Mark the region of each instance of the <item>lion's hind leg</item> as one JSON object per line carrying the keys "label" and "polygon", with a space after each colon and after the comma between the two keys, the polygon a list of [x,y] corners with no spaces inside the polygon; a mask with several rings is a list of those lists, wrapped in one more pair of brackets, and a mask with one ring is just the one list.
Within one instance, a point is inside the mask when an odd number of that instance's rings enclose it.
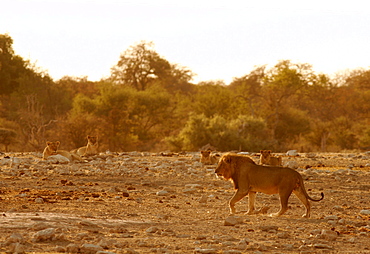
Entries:
{"label": "lion's hind leg", "polygon": [[250,215],[255,213],[255,204],[256,192],[249,191],[248,196],[248,201],[249,203],[248,210],[246,214]]}
{"label": "lion's hind leg", "polygon": [[235,204],[242,199],[248,194],[248,191],[245,191],[237,190],[232,198],[230,199],[229,204],[230,214],[235,214],[236,210],[235,209]]}
{"label": "lion's hind leg", "polygon": [[279,192],[280,199],[280,203],[281,205],[280,210],[276,213],[270,214],[271,217],[275,217],[283,215],[288,209],[288,201],[290,196],[292,192]]}
{"label": "lion's hind leg", "polygon": [[301,217],[308,218],[310,217],[310,213],[311,205],[304,193],[302,191],[300,187],[299,189],[292,192],[298,197],[305,207],[306,209],[306,213]]}

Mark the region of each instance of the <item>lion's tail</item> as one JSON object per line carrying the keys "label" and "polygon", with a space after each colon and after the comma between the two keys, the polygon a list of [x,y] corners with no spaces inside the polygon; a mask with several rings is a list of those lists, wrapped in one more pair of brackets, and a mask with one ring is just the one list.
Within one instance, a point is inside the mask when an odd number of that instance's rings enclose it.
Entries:
{"label": "lion's tail", "polygon": [[307,198],[312,201],[317,202],[323,200],[324,196],[324,194],[325,193],[321,192],[321,198],[317,199],[315,199],[311,198],[307,193]]}
{"label": "lion's tail", "polygon": [[316,202],[323,200],[324,196],[324,194],[325,193],[321,192],[321,198],[317,199],[315,199],[309,196],[304,185],[303,179],[301,175],[300,174],[300,178],[299,176],[301,183],[300,185],[303,191],[305,196],[310,200]]}

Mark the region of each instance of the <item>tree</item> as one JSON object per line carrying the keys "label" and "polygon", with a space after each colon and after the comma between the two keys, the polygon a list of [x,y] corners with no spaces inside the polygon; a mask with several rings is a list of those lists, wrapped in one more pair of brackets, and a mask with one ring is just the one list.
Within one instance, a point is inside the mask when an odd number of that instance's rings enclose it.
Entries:
{"label": "tree", "polygon": [[21,57],[14,55],[14,51],[12,47],[13,41],[9,35],[5,34],[0,34],[0,95],[9,95],[19,87],[19,78],[26,69],[27,62],[22,59]]}
{"label": "tree", "polygon": [[289,100],[307,87],[308,83],[308,78],[312,73],[310,65],[304,64],[292,64],[289,60],[284,60],[276,64],[273,68],[266,72],[263,80],[262,93],[262,97],[266,106],[265,111],[265,115],[268,124],[272,132],[272,136],[276,138],[276,129],[281,120],[282,112],[287,105],[294,106]]}
{"label": "tree", "polygon": [[227,87],[221,82],[214,81],[205,82],[199,83],[196,88],[196,92],[193,97],[192,108],[193,112],[198,115],[203,114],[207,117],[210,118],[216,115],[219,115],[228,118],[232,118],[236,112],[233,107],[234,106],[233,99],[231,93]]}
{"label": "tree", "polygon": [[110,80],[116,84],[128,86],[135,88],[137,90],[142,91],[154,85],[159,85],[165,88],[170,92],[174,92],[179,90],[183,92],[188,92],[192,89],[189,83],[193,75],[191,71],[183,67],[174,64],[170,64],[167,60],[161,57],[154,49],[154,44],[149,42],[143,41],[133,46],[132,46],[122,54],[121,53],[120,59],[117,64],[111,68],[111,73]]}
{"label": "tree", "polygon": [[144,90],[150,86],[155,80],[161,77],[166,76],[169,74],[171,67],[170,63],[166,60],[162,58],[154,51],[153,47],[153,43],[149,43],[142,41],[136,45],[132,46],[121,55],[119,60],[116,66],[112,67],[111,75],[111,79],[117,84],[125,85],[130,86],[138,90]]}
{"label": "tree", "polygon": [[228,87],[234,93],[234,98],[237,102],[240,114],[250,113],[253,117],[257,117],[257,111],[261,101],[261,89],[263,82],[263,78],[264,80],[266,66],[258,66],[248,74],[240,78],[235,78]]}
{"label": "tree", "polygon": [[4,145],[5,151],[6,152],[10,151],[9,150],[9,147],[10,145],[15,143],[17,135],[15,131],[13,130],[2,128],[0,128],[0,144]]}

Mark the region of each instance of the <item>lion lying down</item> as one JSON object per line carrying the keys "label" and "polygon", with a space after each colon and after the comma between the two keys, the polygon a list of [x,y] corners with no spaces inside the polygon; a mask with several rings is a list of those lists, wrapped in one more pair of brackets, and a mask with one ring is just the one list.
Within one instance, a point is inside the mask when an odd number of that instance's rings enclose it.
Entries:
{"label": "lion lying down", "polygon": [[65,157],[70,161],[76,160],[80,161],[84,161],[79,155],[63,150],[58,150],[60,143],[59,141],[53,142],[48,141],[47,143],[46,141],[46,146],[43,152],[43,159],[45,160],[50,156],[59,154]]}
{"label": "lion lying down", "polygon": [[222,156],[215,171],[216,175],[232,181],[236,190],[234,195],[229,202],[230,213],[235,214],[235,203],[239,201],[247,195],[249,195],[249,208],[247,214],[253,214],[255,211],[255,199],[257,191],[267,194],[279,194],[281,206],[280,211],[271,216],[279,216],[285,213],[288,209],[288,200],[291,194],[294,193],[306,207],[306,212],[302,217],[310,218],[310,204],[308,200],[315,201],[321,201],[324,197],[323,192],[320,199],[314,199],[309,196],[305,189],[302,176],[295,170],[285,167],[262,166],[255,164],[253,160],[247,156],[229,153]]}
{"label": "lion lying down", "polygon": [[220,157],[220,155],[218,154],[212,154],[212,152],[211,150],[207,150],[205,151],[201,151],[201,157],[200,162],[204,165],[210,165],[217,164]]}

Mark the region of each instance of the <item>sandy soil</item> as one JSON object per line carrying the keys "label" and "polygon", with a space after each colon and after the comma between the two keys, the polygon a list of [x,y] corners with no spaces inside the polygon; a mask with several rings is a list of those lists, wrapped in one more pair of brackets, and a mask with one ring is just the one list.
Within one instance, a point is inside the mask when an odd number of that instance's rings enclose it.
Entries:
{"label": "sandy soil", "polygon": [[[41,153],[22,153],[2,154],[0,163],[0,253],[209,253],[370,253],[370,153],[327,154],[315,153],[283,157],[283,162],[296,169],[303,175],[308,193],[313,197],[318,197],[322,191],[325,195],[324,201],[312,202],[311,219],[301,218],[305,208],[293,194],[289,200],[290,210],[283,216],[274,219],[267,214],[245,215],[247,208],[247,197],[235,206],[239,212],[236,216],[229,217],[227,203],[233,194],[232,183],[214,177],[214,166],[203,166],[199,161],[199,153],[186,153],[182,154],[160,153],[156,154],[134,152],[115,154],[103,154],[82,163],[57,164],[41,160]],[[257,194],[257,206],[269,208],[268,214],[279,210],[278,195]],[[257,155],[251,155],[254,160],[258,160]]]}

